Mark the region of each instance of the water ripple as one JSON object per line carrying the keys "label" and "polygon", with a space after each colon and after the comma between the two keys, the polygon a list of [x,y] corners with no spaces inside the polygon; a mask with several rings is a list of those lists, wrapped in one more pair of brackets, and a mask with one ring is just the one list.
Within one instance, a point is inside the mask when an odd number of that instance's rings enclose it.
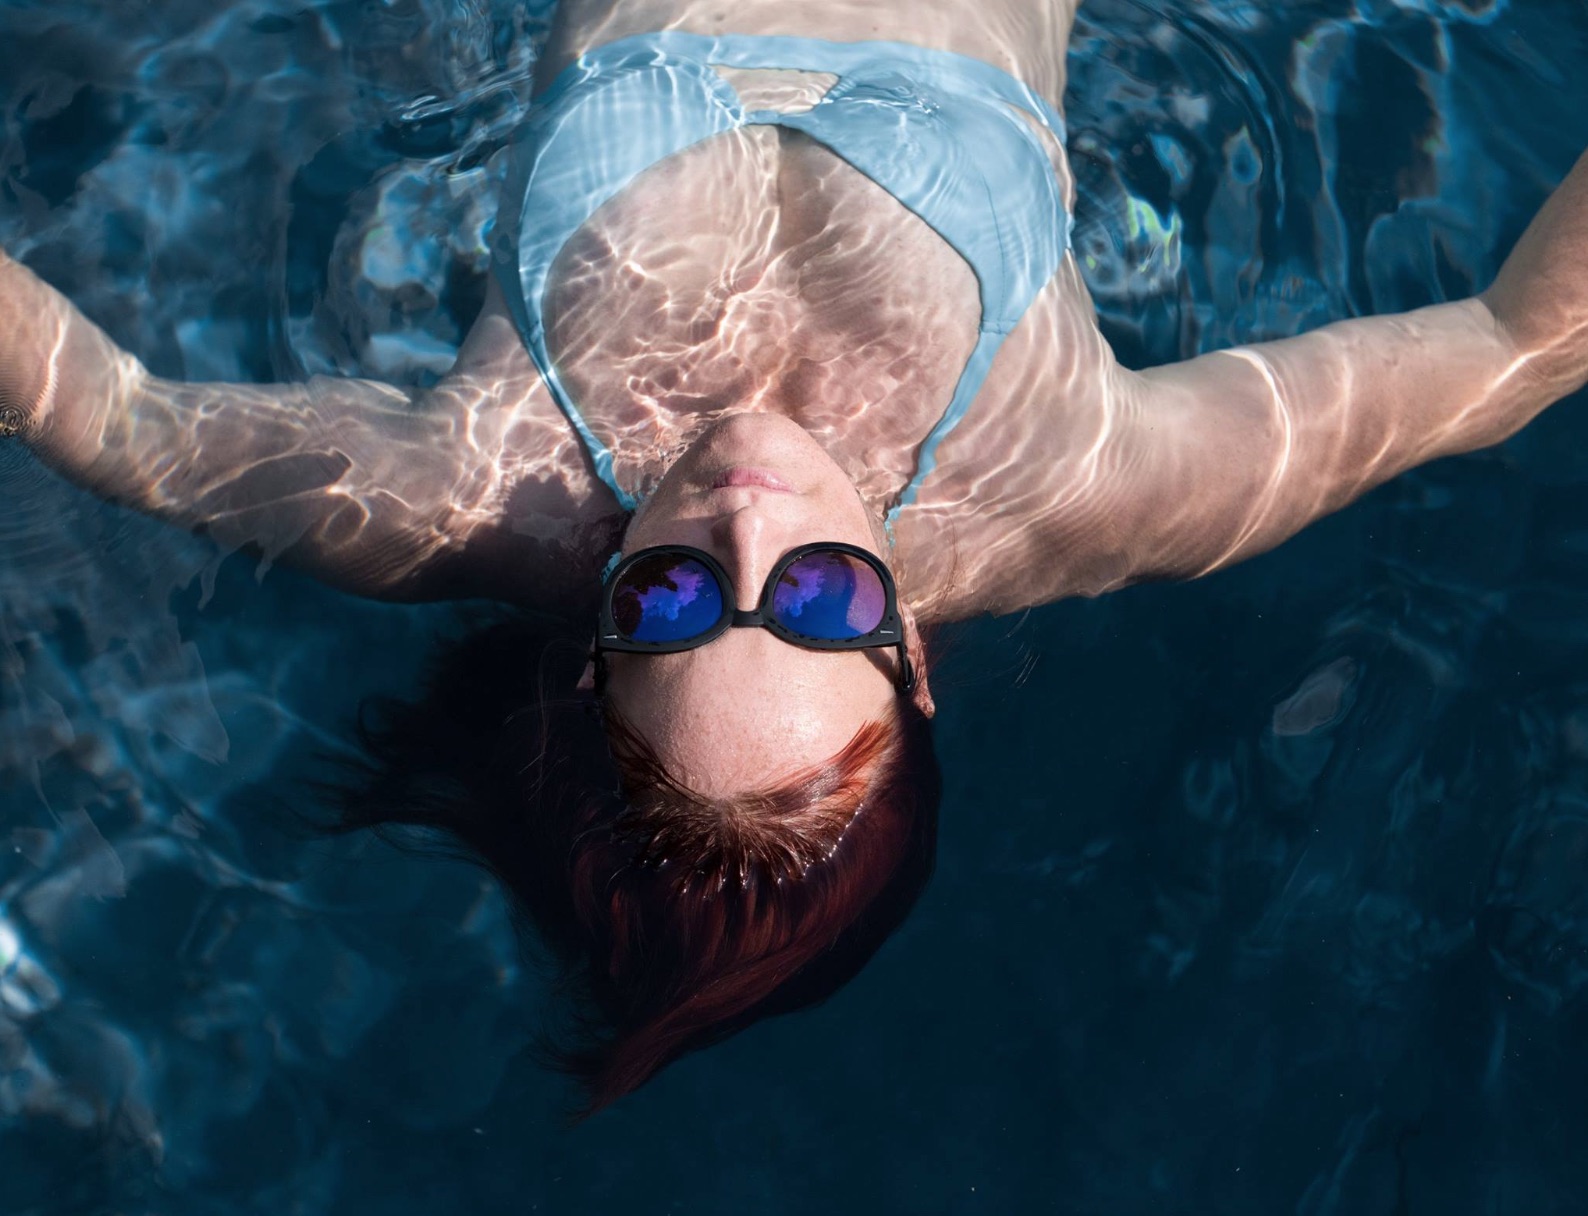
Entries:
{"label": "water ripple", "polygon": [[[711,1209],[714,1170],[767,1212],[821,1208],[842,1188],[858,1211],[982,1199],[1004,1211],[1403,1211],[1570,1210],[1584,1192],[1581,1034],[1588,981],[1588,689],[1584,435],[1563,410],[1498,453],[1419,471],[1255,565],[1195,586],[1059,606],[965,635],[939,686],[949,801],[938,887],[877,964],[887,979],[681,1068],[584,1140],[554,1131],[555,1082],[518,1068],[535,995],[499,896],[476,875],[357,842],[305,845],[281,829],[367,693],[409,691],[436,632],[459,627],[456,613],[364,605],[95,502],[0,445],[0,1130],[0,1205],[22,1213]],[[485,239],[550,8],[497,0],[123,5],[55,0],[0,5],[0,245],[24,258],[162,376],[254,380],[353,372],[423,386],[448,364],[484,292]],[[1068,70],[1078,256],[1111,343],[1135,367],[1464,293],[1487,279],[1548,186],[1588,139],[1581,5],[1494,0],[1216,1],[1176,7],[1095,0],[1078,24]],[[745,1075],[777,1096],[745,1119]]]}

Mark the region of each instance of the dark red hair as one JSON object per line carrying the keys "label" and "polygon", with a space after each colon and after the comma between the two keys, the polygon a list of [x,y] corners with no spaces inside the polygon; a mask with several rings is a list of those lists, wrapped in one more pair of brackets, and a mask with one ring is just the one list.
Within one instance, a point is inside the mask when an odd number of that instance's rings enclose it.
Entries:
{"label": "dark red hair", "polygon": [[674,1058],[722,1039],[763,1017],[816,1004],[852,978],[905,918],[931,876],[940,784],[927,718],[905,697],[882,720],[865,725],[835,757],[756,793],[730,799],[707,799],[672,779],[644,739],[616,714],[597,715],[593,701],[572,693],[586,650],[575,633],[516,618],[478,631],[452,648],[436,666],[420,702],[376,704],[360,729],[370,758],[355,786],[339,790],[340,830],[369,827],[409,842],[408,828],[428,829],[499,878],[558,966],[568,1006],[550,1034],[552,1057],[584,1083],[587,1115],[635,1088]]}

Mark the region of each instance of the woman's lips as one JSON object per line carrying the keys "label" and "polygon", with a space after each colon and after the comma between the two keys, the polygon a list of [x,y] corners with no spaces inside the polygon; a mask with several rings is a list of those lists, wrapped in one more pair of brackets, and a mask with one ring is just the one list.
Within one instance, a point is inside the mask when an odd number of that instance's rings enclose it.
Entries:
{"label": "woman's lips", "polygon": [[712,485],[712,490],[736,487],[754,487],[782,493],[795,493],[794,487],[767,469],[748,467],[735,467],[726,470],[717,476]]}

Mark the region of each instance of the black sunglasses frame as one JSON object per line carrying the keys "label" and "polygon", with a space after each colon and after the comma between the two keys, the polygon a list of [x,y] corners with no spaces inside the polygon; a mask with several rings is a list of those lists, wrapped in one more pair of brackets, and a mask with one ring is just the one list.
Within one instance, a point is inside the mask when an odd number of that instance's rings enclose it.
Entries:
{"label": "black sunglasses frame", "polygon": [[[900,661],[898,685],[906,695],[914,690],[915,674],[908,655],[902,619],[898,610],[896,582],[884,564],[867,550],[841,542],[815,542],[793,548],[781,556],[770,571],[755,610],[745,611],[732,606],[735,600],[732,580],[723,566],[711,554],[691,546],[667,545],[644,548],[622,558],[602,581],[598,627],[593,652],[599,693],[604,682],[603,652],[674,654],[704,646],[731,628],[762,627],[790,644],[813,650],[834,651],[897,647]],[[884,612],[881,622],[869,633],[850,639],[811,638],[790,628],[771,615],[774,592],[787,569],[802,558],[816,552],[834,552],[859,559],[877,572],[884,592]],[[615,621],[613,597],[620,578],[639,561],[662,556],[679,556],[699,562],[717,581],[725,611],[711,627],[692,637],[664,642],[639,641],[624,637]]]}

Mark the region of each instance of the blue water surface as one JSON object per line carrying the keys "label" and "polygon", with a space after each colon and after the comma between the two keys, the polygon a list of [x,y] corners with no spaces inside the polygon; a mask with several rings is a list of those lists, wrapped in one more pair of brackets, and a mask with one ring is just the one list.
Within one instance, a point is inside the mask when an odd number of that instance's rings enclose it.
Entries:
{"label": "blue water surface", "polygon": [[[564,1083],[529,1057],[543,985],[519,955],[500,895],[467,866],[406,856],[372,840],[305,841],[285,829],[307,780],[347,749],[361,698],[410,691],[436,637],[466,627],[469,608],[367,604],[93,501],[15,450],[0,451],[0,1137],[0,1214],[38,1214],[999,1213],[1383,1216],[1584,1212],[1588,1201],[1588,400],[1579,394],[1502,447],[1409,473],[1267,556],[1195,585],[1148,587],[956,630],[934,677],[946,787],[938,874],[915,916],[857,980],[819,1010],[766,1023],[677,1065],[606,1113],[569,1131]],[[163,376],[274,381],[326,371],[426,383],[444,371],[484,292],[485,234],[550,7],[493,0],[0,1],[0,240]],[[1529,217],[1588,141],[1588,11],[1579,0],[1179,0],[1171,5],[1098,0],[1076,28],[1066,102],[1080,193],[1075,242],[1111,342],[1132,366],[1464,295],[1488,282]]]}

